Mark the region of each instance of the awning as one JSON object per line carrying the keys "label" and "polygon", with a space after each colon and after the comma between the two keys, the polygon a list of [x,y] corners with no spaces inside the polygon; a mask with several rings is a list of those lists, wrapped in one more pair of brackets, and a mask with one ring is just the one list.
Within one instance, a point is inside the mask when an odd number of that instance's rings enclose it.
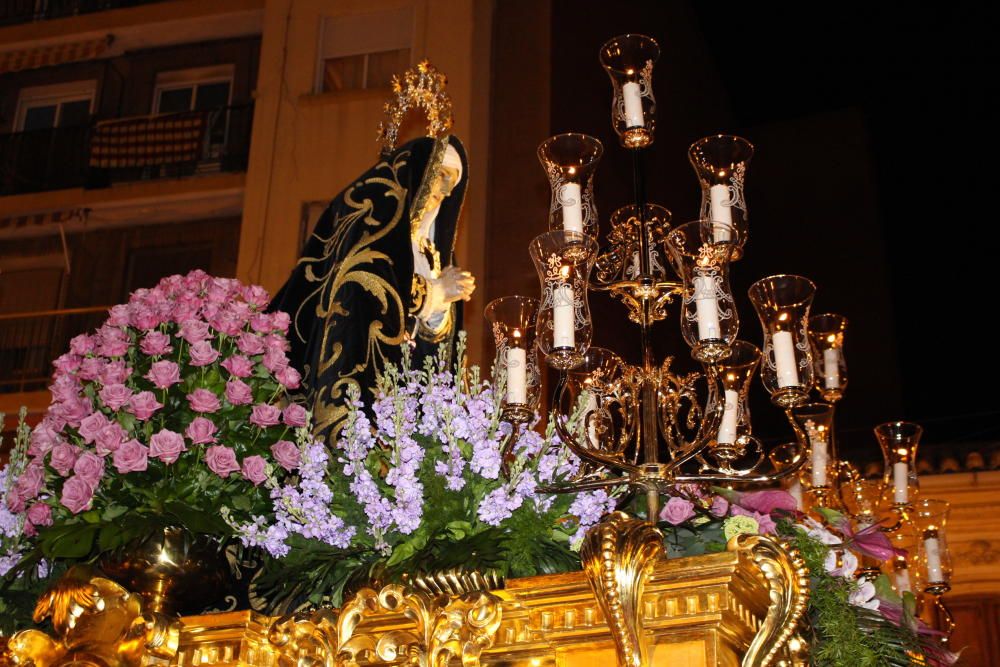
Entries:
{"label": "awning", "polygon": [[69,42],[4,52],[0,50],[0,74],[96,59],[102,56],[108,49],[113,40],[112,34],[101,38],[83,41]]}

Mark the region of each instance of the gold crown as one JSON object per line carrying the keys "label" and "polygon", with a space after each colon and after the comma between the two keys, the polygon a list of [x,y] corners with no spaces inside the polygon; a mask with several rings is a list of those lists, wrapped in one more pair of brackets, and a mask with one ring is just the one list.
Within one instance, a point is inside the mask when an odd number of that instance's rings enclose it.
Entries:
{"label": "gold crown", "polygon": [[422,110],[427,118],[427,136],[435,138],[446,134],[453,124],[451,98],[444,89],[447,83],[447,77],[425,59],[414,68],[407,70],[401,78],[393,75],[392,84],[393,96],[385,103],[384,110],[386,117],[379,125],[378,138],[383,153],[388,153],[395,148],[398,137],[399,129],[406,114],[412,107]]}

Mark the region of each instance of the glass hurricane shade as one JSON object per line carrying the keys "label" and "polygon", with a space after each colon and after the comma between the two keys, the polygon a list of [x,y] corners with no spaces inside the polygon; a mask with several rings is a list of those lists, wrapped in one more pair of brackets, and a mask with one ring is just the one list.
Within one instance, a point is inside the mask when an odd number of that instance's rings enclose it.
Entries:
{"label": "glass hurricane shade", "polygon": [[716,363],[716,369],[719,380],[718,391],[712,396],[709,405],[709,411],[716,409],[721,400],[723,413],[718,432],[712,449],[725,448],[735,448],[741,451],[746,440],[751,434],[751,426],[748,402],[748,394],[751,381],[761,359],[761,352],[756,346],[744,341],[737,340],[732,343],[730,355],[725,359]]}
{"label": "glass hurricane shade", "polygon": [[516,296],[506,296],[490,302],[485,309],[484,315],[490,323],[496,348],[496,355],[494,368],[495,380],[502,396],[501,405],[504,412],[515,411],[531,415],[537,409],[541,386],[541,377],[537,363],[536,346],[536,323],[539,306],[538,300],[530,297]]}
{"label": "glass hurricane shade", "polygon": [[905,507],[912,503],[918,490],[918,483],[916,471],[916,456],[923,430],[921,426],[911,422],[898,421],[884,423],[875,427],[874,432],[881,448],[884,460],[884,472],[885,494],[887,503],[897,508]]}
{"label": "glass hurricane shade", "polygon": [[601,141],[587,135],[578,133],[566,133],[547,138],[538,148],[538,156],[549,180],[551,191],[549,222],[550,229],[572,231],[589,235],[596,238],[599,232],[597,212],[593,188],[593,177],[603,152]]}
{"label": "glass hurricane shade", "polygon": [[807,459],[802,469],[802,483],[810,489],[830,489],[836,481],[837,469],[837,459],[833,425],[834,419],[834,405],[825,403],[807,403],[792,407],[790,412],[796,428],[800,435],[808,445]]}
{"label": "glass hurricane shade", "polygon": [[613,89],[612,108],[612,124],[624,147],[631,149],[643,148],[651,144],[654,139],[656,106],[652,83],[653,68],[660,55],[659,45],[651,37],[635,34],[626,34],[611,39],[602,46],[599,53],[600,62],[610,77]]}
{"label": "glass hurricane shade", "polygon": [[764,342],[761,376],[764,385],[770,394],[773,403],[784,408],[802,404],[808,400],[808,393],[813,383],[813,365],[807,325],[809,311],[815,292],[815,285],[806,278],[794,275],[775,275],[756,281],[749,289],[748,293],[762,326]]}
{"label": "glass hurricane shade", "polygon": [[843,350],[847,321],[845,317],[835,314],[820,314],[809,318],[809,334],[813,349],[815,369],[816,388],[822,398],[827,401],[833,402],[840,400],[847,385],[847,369]]}
{"label": "glass hurricane shade", "polygon": [[729,135],[713,135],[694,142],[688,150],[689,161],[694,169],[702,190],[701,217],[729,225],[740,235],[733,255],[733,262],[741,258],[748,233],[746,198],[744,192],[747,167],[753,154],[753,144],[741,137]]}
{"label": "glass hurricane shade", "polygon": [[913,514],[917,532],[918,560],[924,578],[923,591],[938,595],[950,590],[950,581],[952,570],[952,565],[946,537],[946,525],[950,508],[948,501],[933,499],[922,499],[915,502]]}

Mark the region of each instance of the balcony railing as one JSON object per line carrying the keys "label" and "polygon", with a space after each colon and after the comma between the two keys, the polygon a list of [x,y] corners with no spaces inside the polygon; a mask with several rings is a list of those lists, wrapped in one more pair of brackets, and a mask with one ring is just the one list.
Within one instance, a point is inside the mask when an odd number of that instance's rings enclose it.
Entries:
{"label": "balcony railing", "polygon": [[109,306],[4,314],[0,314],[0,393],[6,393],[41,390],[47,386],[52,372],[52,361],[69,349],[69,342],[74,336],[97,328],[106,320]]}
{"label": "balcony railing", "polygon": [[130,7],[160,2],[164,0],[0,0],[0,26],[67,17],[77,15]]}
{"label": "balcony railing", "polygon": [[99,121],[85,126],[57,128],[0,135],[0,196],[78,187],[99,188],[117,182],[181,177],[200,173],[245,171],[247,164],[254,106],[248,105],[177,114]]}

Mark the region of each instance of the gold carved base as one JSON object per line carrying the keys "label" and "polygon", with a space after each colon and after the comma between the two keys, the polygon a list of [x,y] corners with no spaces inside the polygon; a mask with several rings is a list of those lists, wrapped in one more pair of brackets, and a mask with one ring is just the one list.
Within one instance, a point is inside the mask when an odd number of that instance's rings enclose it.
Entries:
{"label": "gold carved base", "polygon": [[435,596],[393,584],[377,592],[366,588],[340,610],[327,609],[274,619],[247,611],[184,617],[178,627],[141,611],[135,597],[99,578],[62,583],[57,597],[47,597],[51,613],[69,621],[56,624],[58,638],[27,630],[11,637],[6,660],[15,665],[94,667],[179,666],[326,667],[376,664],[474,667],[478,665],[594,667],[660,665],[751,667],[801,664],[788,648],[806,603],[807,573],[795,554],[767,538],[744,536],[734,539],[725,553],[670,560],[662,559],[662,539],[654,527],[616,513],[592,530],[583,553],[586,572],[510,580],[505,589],[454,596]]}

